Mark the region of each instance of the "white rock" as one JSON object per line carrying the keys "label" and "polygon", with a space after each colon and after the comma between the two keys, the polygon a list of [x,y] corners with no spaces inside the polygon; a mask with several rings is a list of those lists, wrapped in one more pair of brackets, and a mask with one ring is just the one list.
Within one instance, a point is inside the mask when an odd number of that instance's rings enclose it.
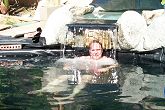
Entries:
{"label": "white rock", "polygon": [[72,6],[83,7],[87,6],[94,1],[92,0],[67,0],[66,4]]}
{"label": "white rock", "polygon": [[[44,10],[42,10],[44,6],[45,7],[49,8],[50,7],[55,7],[55,5],[53,1],[51,0],[40,0],[38,3],[35,13],[33,17],[33,21],[34,20],[40,21],[41,20],[41,16],[43,16],[43,15],[42,11]],[[46,9],[47,8],[45,8],[45,9]]]}
{"label": "white rock", "polygon": [[146,29],[147,29],[147,25],[145,20],[144,17],[141,16],[138,12],[134,11],[127,11],[125,12],[124,12],[118,20],[117,23],[119,26],[118,37],[118,41],[121,48],[122,49],[127,49],[131,50],[131,49],[139,51],[143,51],[143,34]]}
{"label": "white rock", "polygon": [[70,7],[66,6],[63,6],[55,10],[54,11],[49,17],[44,28],[42,33],[41,36],[46,38],[46,44],[49,45],[59,43],[57,42],[64,43],[64,39],[66,38],[66,34],[67,30],[66,24],[68,24],[72,22],[73,21],[73,17],[71,12],[69,11]]}
{"label": "white rock", "polygon": [[144,44],[144,48],[147,50],[152,50],[162,47],[162,46],[165,47],[165,17],[163,14],[162,16],[155,18],[152,23],[148,26],[146,33]]}
{"label": "white rock", "polygon": [[[59,43],[65,43],[66,36],[67,30],[68,32],[67,28],[68,29],[66,25],[67,24],[71,24],[69,23],[73,22],[73,13],[71,11],[72,8],[77,7],[84,7],[89,6],[89,4],[94,0],[68,0],[64,5],[55,10],[52,13],[49,17],[44,28],[42,33],[41,36],[46,38],[46,44],[49,45]],[[76,10],[79,14],[81,12],[78,12],[80,10]],[[83,9],[82,11],[84,11]]]}
{"label": "white rock", "polygon": [[147,23],[147,24],[151,24],[155,18],[156,18],[163,15],[164,13],[164,9],[159,9],[155,10],[151,10],[153,11],[147,10],[142,11],[142,17],[143,15],[145,19]]}

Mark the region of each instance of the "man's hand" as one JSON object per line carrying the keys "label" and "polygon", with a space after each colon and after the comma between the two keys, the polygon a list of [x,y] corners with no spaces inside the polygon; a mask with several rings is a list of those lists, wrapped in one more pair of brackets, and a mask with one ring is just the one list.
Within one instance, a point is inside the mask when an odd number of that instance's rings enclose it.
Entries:
{"label": "man's hand", "polygon": [[97,76],[101,75],[100,74],[108,71],[112,68],[118,67],[120,65],[116,64],[111,64],[113,65],[109,65],[105,67],[106,66],[99,68],[95,68],[93,69],[93,73]]}

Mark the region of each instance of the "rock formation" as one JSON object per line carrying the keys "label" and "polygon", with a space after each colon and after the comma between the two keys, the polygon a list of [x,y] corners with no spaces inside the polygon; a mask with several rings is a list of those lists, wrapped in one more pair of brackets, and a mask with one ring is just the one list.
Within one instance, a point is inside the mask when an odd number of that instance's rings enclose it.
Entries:
{"label": "rock formation", "polygon": [[66,38],[66,34],[67,30],[66,24],[71,23],[73,20],[73,16],[71,12],[69,11],[70,7],[68,6],[63,6],[55,10],[52,13],[49,17],[44,28],[42,33],[41,36],[46,38],[46,44],[48,45],[60,43],[64,43],[64,39]]}
{"label": "rock formation", "polygon": [[153,50],[161,47],[165,47],[165,30],[164,32],[165,26],[165,17],[163,14],[162,16],[155,18],[151,24],[147,27],[146,34],[144,37],[144,46],[143,46],[145,50]]}
{"label": "rock formation", "polygon": [[68,24],[74,21],[74,18],[78,15],[82,15],[86,13],[94,11],[92,5],[90,8],[89,4],[94,0],[79,0],[81,1],[73,0],[68,0],[67,2],[60,7],[54,10],[51,15],[50,15],[48,19],[41,35],[41,36],[46,38],[46,44],[49,45],[59,43],[65,43],[66,34],[67,32],[67,28],[66,24]]}
{"label": "rock formation", "polygon": [[155,10],[143,10],[142,13],[142,17],[143,15],[147,23],[147,25],[150,25],[153,21],[154,19],[164,14],[164,10],[162,9],[159,9]]}
{"label": "rock formation", "polygon": [[[165,46],[165,31],[164,33],[165,25],[165,16],[161,15],[163,14],[163,9],[158,9],[160,10],[147,11],[143,11],[142,14],[139,13],[135,11],[125,11],[120,17],[117,21],[117,25],[119,26],[118,35],[117,41],[120,49],[124,49],[132,51],[148,51],[152,50]],[[89,4],[93,2],[93,0],[82,0],[78,1],[74,0],[65,0],[65,4],[64,2],[59,8],[55,9],[49,17],[43,30],[41,37],[45,37],[46,39],[46,44],[48,45],[60,43],[66,44],[66,35],[68,31],[66,24],[70,24],[71,23],[79,16],[83,15],[87,13],[93,13],[91,12],[98,13],[96,12],[94,7]],[[41,1],[44,3],[44,0]],[[74,36],[70,36],[68,37],[72,37]]]}
{"label": "rock formation", "polygon": [[118,41],[121,49],[136,50],[141,50],[139,51],[143,50],[143,38],[142,33],[146,30],[147,26],[145,19],[137,12],[135,11],[127,11],[125,12],[124,12],[118,20],[117,23],[119,26],[118,37]]}
{"label": "rock formation", "polygon": [[151,20],[149,21],[153,21],[149,24],[151,25],[147,25],[146,20],[142,15],[135,11],[125,11],[118,20],[117,23],[119,25],[118,38],[118,42],[122,50],[123,49],[139,51],[148,51],[153,50],[159,48],[163,46],[164,48],[165,44],[165,37],[164,39],[165,33],[164,31],[165,27],[165,16],[163,15],[158,16]]}

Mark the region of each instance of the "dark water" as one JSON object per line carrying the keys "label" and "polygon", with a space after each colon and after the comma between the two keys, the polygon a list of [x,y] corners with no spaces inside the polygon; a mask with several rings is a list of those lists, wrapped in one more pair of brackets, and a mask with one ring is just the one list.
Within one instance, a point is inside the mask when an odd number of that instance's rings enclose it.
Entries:
{"label": "dark water", "polygon": [[128,64],[124,64],[120,63],[120,67],[115,70],[117,73],[118,79],[117,83],[109,83],[107,78],[100,79],[102,83],[96,83],[88,82],[84,84],[74,84],[69,82],[66,76],[71,74],[73,71],[66,71],[61,68],[56,66],[56,62],[57,58],[53,57],[46,57],[44,58],[37,58],[25,60],[19,60],[21,59],[7,61],[5,60],[1,60],[0,75],[0,110],[146,110],[144,109],[152,110],[150,109],[159,110],[165,110],[165,67],[163,64],[151,63],[134,64],[132,63]]}

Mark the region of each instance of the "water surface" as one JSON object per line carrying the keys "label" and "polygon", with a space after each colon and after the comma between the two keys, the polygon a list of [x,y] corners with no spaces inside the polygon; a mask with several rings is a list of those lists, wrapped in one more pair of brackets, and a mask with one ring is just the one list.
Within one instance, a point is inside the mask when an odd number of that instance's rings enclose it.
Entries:
{"label": "water surface", "polygon": [[[12,60],[12,62],[3,60],[1,63],[0,72],[0,109],[3,110],[51,110],[55,109],[62,110],[133,110],[156,109],[165,109],[165,95],[164,91],[165,87],[165,68],[164,64],[152,63],[144,63],[138,64],[132,63],[128,64],[120,62],[119,61],[120,67],[109,71],[110,72],[100,76],[94,77],[89,71],[83,70],[79,71],[75,70],[64,70],[62,66],[56,65],[56,61],[60,58],[50,57],[41,57],[22,61],[18,61]],[[112,80],[112,74],[109,73],[114,73],[117,77],[117,81],[114,83]],[[74,72],[80,72],[78,78],[74,79]],[[79,83],[77,83],[77,79],[82,81]]]}

